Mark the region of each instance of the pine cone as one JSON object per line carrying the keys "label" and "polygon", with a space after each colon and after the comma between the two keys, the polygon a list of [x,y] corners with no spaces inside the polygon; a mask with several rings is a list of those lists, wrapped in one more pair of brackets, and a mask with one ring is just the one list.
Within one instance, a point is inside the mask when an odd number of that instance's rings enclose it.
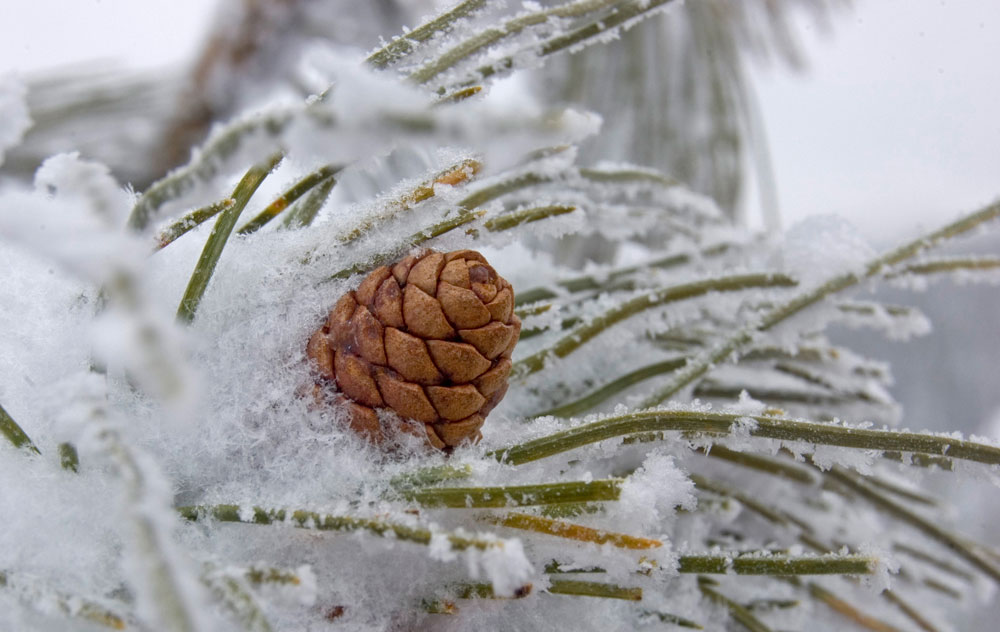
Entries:
{"label": "pine cone", "polygon": [[447,451],[466,440],[478,441],[483,420],[507,392],[512,352],[520,333],[520,321],[514,314],[513,287],[495,272],[482,255],[469,249],[446,253],[426,251],[417,256],[408,256],[391,267],[381,266],[369,274],[359,286],[338,301],[325,324],[310,338],[306,351],[318,374],[317,389],[335,381],[341,393],[333,401],[347,407],[351,428],[378,444],[392,436],[392,431],[380,423],[375,408],[391,409],[410,424],[402,429],[425,437],[430,445]]}

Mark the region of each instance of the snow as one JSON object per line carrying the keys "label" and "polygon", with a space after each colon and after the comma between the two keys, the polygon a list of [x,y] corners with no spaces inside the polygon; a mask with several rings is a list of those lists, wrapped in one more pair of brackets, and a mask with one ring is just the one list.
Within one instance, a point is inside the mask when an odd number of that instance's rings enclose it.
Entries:
{"label": "snow", "polygon": [[[359,69],[360,53],[316,45],[304,63],[310,83],[333,85],[328,97],[294,105],[276,97],[269,107],[283,125],[245,138],[239,148],[220,157],[176,199],[159,207],[158,222],[226,196],[256,153],[281,144],[289,157],[245,210],[248,218],[317,164],[344,162],[340,183],[313,226],[231,237],[191,326],[176,326],[174,313],[211,227],[201,226],[152,256],[148,236],[123,229],[134,200],[104,166],[71,153],[51,157],[37,172],[34,185],[0,184],[0,330],[0,401],[42,451],[35,457],[0,446],[0,515],[4,516],[0,569],[18,579],[0,593],[0,627],[55,620],[62,629],[87,629],[76,616],[83,598],[109,604],[151,630],[233,629],[239,624],[212,597],[227,582],[250,595],[276,629],[315,629],[325,618],[349,630],[522,628],[633,629],[654,608],[722,627],[724,620],[699,597],[696,579],[676,573],[679,554],[809,554],[798,536],[808,533],[834,550],[872,552],[880,567],[867,588],[834,578],[823,585],[877,608],[877,590],[896,580],[893,541],[906,538],[944,557],[952,553],[837,489],[794,481],[697,453],[716,444],[778,460],[809,453],[815,466],[919,480],[872,451],[753,436],[758,416],[845,420],[861,429],[894,412],[884,365],[832,346],[819,334],[840,312],[835,301],[764,336],[745,329],[770,307],[838,273],[862,270],[873,249],[849,225],[832,218],[813,219],[790,230],[782,244],[767,243],[724,224],[714,203],[686,188],[657,180],[601,181],[577,162],[577,150],[533,152],[598,133],[599,118],[573,107],[552,112],[526,95],[513,106],[508,94],[445,106],[392,73]],[[452,215],[472,194],[529,174],[545,180],[482,203],[484,217],[430,242],[436,249],[482,248],[494,266],[518,288],[555,287],[552,310],[528,323],[552,330],[519,346],[516,361],[574,332],[562,319],[588,324],[655,289],[748,272],[784,270],[799,278],[799,287],[712,293],[665,304],[623,320],[525,380],[518,380],[484,427],[483,442],[445,457],[403,442],[384,453],[345,429],[344,412],[312,401],[305,343],[339,297],[356,286],[360,276],[332,278],[338,271],[411,252],[411,236]],[[694,430],[647,437],[637,430],[518,466],[497,462],[490,451],[626,416],[672,374],[644,380],[575,419],[528,418],[546,407],[576,399],[641,366],[669,358],[695,357],[744,330],[759,356],[708,368],[712,384],[739,388],[712,401],[691,399],[692,384],[659,410],[696,415],[721,410],[738,418],[720,433]],[[464,479],[440,482],[443,487],[621,480],[619,498],[570,506],[431,509],[406,500],[394,478],[442,465],[470,465]],[[638,550],[497,525],[497,518],[512,510],[660,542],[659,549]],[[542,571],[553,559],[584,581],[643,588],[640,604],[545,594],[554,577]],[[498,598],[518,597],[529,583],[536,589],[522,600],[458,600],[459,614],[448,624],[420,604],[477,580],[488,583]],[[574,213],[490,235],[484,222],[501,214],[547,204],[578,205]],[[433,197],[403,210],[398,202],[440,171],[474,158],[485,168],[467,183],[435,186]],[[252,524],[253,507],[355,518],[362,527],[347,531],[321,530],[313,521]],[[741,601],[776,596],[808,600],[784,583],[726,575],[718,590]],[[0,86],[0,148],[23,134],[23,90],[6,79]],[[920,332],[926,321],[891,313],[875,302],[856,303],[892,336]],[[177,506],[237,505],[240,525],[204,517],[183,522]],[[783,412],[752,388],[827,398]],[[781,628],[807,625],[815,612],[805,603],[793,613],[766,613]],[[972,464],[955,472],[949,490],[995,474]],[[61,470],[57,456],[64,441],[79,448],[79,473]],[[574,267],[595,235],[610,245],[608,256]],[[567,26],[559,21],[512,43],[517,50]],[[601,288],[575,291],[554,283],[589,274]],[[708,493],[694,484],[693,474],[737,491]],[[644,169],[625,163],[604,163],[596,176]],[[690,259],[663,269],[644,265],[680,253]],[[429,541],[397,535],[387,524],[429,535]],[[416,64],[447,45],[436,41],[417,54]],[[268,570],[295,580],[253,581]],[[459,549],[454,536],[486,544]],[[361,237],[345,245],[344,235],[360,229]],[[233,129],[220,125],[215,140]]]}

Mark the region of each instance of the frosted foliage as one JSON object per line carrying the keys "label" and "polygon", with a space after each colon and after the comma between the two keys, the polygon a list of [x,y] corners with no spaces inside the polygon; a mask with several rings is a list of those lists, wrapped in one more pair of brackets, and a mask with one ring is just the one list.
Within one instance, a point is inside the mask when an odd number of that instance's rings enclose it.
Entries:
{"label": "frosted foliage", "polygon": [[[903,338],[928,332],[922,312],[850,294],[862,282],[881,280],[878,255],[841,220],[821,217],[795,227],[778,244],[731,224],[715,203],[664,174],[625,161],[582,164],[575,143],[599,132],[599,116],[533,99],[516,77],[494,93],[448,95],[545,60],[545,51],[564,37],[593,33],[569,48],[616,36],[617,11],[667,6],[659,2],[595,3],[469,3],[467,16],[410,30],[381,71],[364,66],[362,53],[320,42],[304,45],[297,77],[321,95],[299,102],[283,87],[259,86],[265,108],[219,124],[192,160],[137,197],[122,188],[105,167],[69,152],[46,160],[31,185],[0,184],[0,405],[0,521],[0,629],[89,630],[102,626],[157,630],[627,630],[695,625],[734,630],[744,605],[759,629],[844,629],[856,610],[885,629],[911,629],[916,618],[881,591],[887,587],[941,630],[973,596],[986,597],[999,576],[990,531],[965,533],[967,515],[995,521],[987,501],[972,509],[955,489],[996,482],[996,420],[979,440],[885,430],[901,417],[888,365],[824,337],[827,323],[844,323]],[[397,413],[372,404],[388,442],[376,447],[350,428],[354,419],[338,387],[307,360],[306,345],[340,299],[371,272],[424,249],[476,249],[515,287],[515,312],[523,323],[503,400],[488,414],[480,441],[439,453],[400,429]],[[21,88],[5,79],[0,89],[0,148],[17,141]],[[448,54],[497,36],[424,82],[412,76]],[[157,250],[151,233],[176,229],[181,217],[186,233]],[[279,165],[269,175],[254,169],[280,148]],[[440,384],[413,384],[412,397],[428,397]],[[220,213],[199,225],[209,203]]]}
{"label": "frosted foliage", "polygon": [[838,216],[822,215],[807,218],[790,227],[785,234],[780,259],[785,269],[794,271],[806,283],[816,282],[827,278],[836,272],[858,271],[875,253],[872,247],[856,228],[846,220]]}
{"label": "frosted foliage", "polygon": [[13,74],[0,75],[0,166],[3,165],[5,151],[17,145],[31,125],[31,120],[25,98],[27,91],[25,87]]}
{"label": "frosted foliage", "polygon": [[694,494],[694,487],[683,471],[678,468],[672,457],[654,450],[647,456],[642,465],[628,480],[621,494],[622,516],[625,523],[632,524],[640,531],[655,533],[658,525],[663,524],[672,514],[677,507],[692,511],[697,504]]}

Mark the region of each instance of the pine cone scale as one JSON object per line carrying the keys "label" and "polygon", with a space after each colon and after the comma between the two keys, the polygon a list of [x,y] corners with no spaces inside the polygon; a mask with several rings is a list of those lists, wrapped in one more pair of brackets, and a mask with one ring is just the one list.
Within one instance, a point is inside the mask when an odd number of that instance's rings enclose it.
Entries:
{"label": "pine cone scale", "polygon": [[408,284],[403,292],[403,316],[407,329],[414,334],[423,338],[442,339],[448,339],[454,337],[455,331],[445,316],[441,303],[421,288]]}
{"label": "pine cone scale", "polygon": [[306,350],[317,376],[317,389],[334,382],[341,394],[324,398],[346,409],[348,427],[378,444],[392,435],[375,410],[389,409],[411,425],[402,430],[426,437],[427,443],[438,449],[448,450],[465,441],[478,441],[486,415],[499,403],[506,391],[511,365],[510,357],[520,329],[520,322],[513,313],[513,290],[476,251],[465,250],[448,253],[428,251],[373,270],[356,289],[338,300],[325,323],[310,339]]}
{"label": "pine cone scale", "polygon": [[463,383],[470,382],[490,369],[492,365],[489,359],[483,356],[474,346],[469,344],[436,340],[430,340],[426,343],[432,359],[440,371],[453,383]]}

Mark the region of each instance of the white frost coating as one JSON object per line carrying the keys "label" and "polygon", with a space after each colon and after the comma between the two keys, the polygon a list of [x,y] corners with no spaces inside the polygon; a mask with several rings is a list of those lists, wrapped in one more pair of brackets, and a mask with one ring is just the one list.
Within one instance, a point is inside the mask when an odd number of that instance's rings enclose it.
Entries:
{"label": "white frost coating", "polygon": [[36,190],[83,202],[109,226],[119,226],[123,224],[130,210],[131,196],[120,187],[107,166],[97,162],[80,159],[78,152],[72,152],[54,156],[45,160],[36,172],[34,182]]}
{"label": "white frost coating", "polygon": [[296,575],[299,579],[299,584],[295,593],[298,597],[298,603],[304,606],[311,606],[315,604],[317,598],[318,588],[316,573],[313,570],[311,565],[300,565],[296,570]]}
{"label": "white frost coating", "polygon": [[[746,390],[741,390],[737,403],[726,408],[724,412],[730,412],[748,415],[759,415],[763,414],[767,407],[765,403],[752,398]],[[746,418],[742,418],[738,423],[746,426],[746,431],[748,432],[754,429],[757,425],[755,421],[752,426],[747,425],[744,420],[754,421],[752,419]]]}
{"label": "white frost coating", "polygon": [[893,340],[904,341],[929,334],[932,330],[931,320],[917,308],[888,306],[873,302],[861,301],[842,302],[838,307],[839,313],[831,317],[834,321],[852,328],[872,328]]}
{"label": "white frost coating", "polygon": [[893,576],[899,572],[900,563],[889,551],[873,544],[866,544],[858,547],[858,553],[872,558],[877,561],[873,573],[864,577],[864,584],[874,592],[879,593],[892,588],[894,580]]}
{"label": "white frost coating", "polygon": [[678,507],[693,510],[697,503],[694,493],[694,484],[676,464],[673,457],[656,448],[643,461],[642,466],[626,479],[622,486],[620,501],[620,524],[629,526],[625,529],[631,533],[637,532],[656,533],[664,521],[673,516]]}
{"label": "white frost coating", "polygon": [[778,258],[786,270],[796,275],[803,287],[824,281],[834,275],[847,272],[861,272],[865,264],[877,254],[872,246],[850,222],[838,216],[816,215],[805,219],[793,225],[785,234],[783,247]]}
{"label": "white frost coating", "polygon": [[444,562],[449,562],[458,558],[458,554],[452,547],[447,534],[439,531],[433,531],[428,548],[428,554],[432,559]]}
{"label": "white frost coating", "polygon": [[519,539],[498,539],[494,545],[482,550],[471,548],[465,552],[468,571],[471,579],[479,579],[482,575],[491,583],[495,594],[501,597],[513,597],[518,590],[530,582],[535,572],[524,551],[522,543]]}
{"label": "white frost coating", "polygon": [[77,154],[62,154],[46,160],[36,173],[35,190],[31,192],[15,189],[0,196],[0,238],[15,242],[55,260],[72,273],[99,282],[104,280],[110,270],[121,267],[132,267],[145,258],[149,247],[121,232],[121,219],[129,210],[129,195],[120,189],[103,164],[78,159]]}
{"label": "white frost coating", "polygon": [[30,127],[32,123],[26,101],[27,89],[19,79],[12,74],[0,75],[0,166],[3,165],[6,150],[16,146],[21,140],[24,134]]}
{"label": "white frost coating", "polygon": [[149,455],[126,444],[117,430],[101,420],[102,415],[98,412],[91,430],[92,436],[81,445],[84,457],[105,458],[113,464],[124,486],[124,496],[120,509],[127,534],[124,539],[126,544],[122,565],[131,590],[135,596],[138,615],[150,628],[174,632],[191,632],[214,629],[217,625],[210,613],[208,598],[192,562],[174,540],[173,533],[179,525],[179,518],[173,507],[173,496],[169,485]]}

